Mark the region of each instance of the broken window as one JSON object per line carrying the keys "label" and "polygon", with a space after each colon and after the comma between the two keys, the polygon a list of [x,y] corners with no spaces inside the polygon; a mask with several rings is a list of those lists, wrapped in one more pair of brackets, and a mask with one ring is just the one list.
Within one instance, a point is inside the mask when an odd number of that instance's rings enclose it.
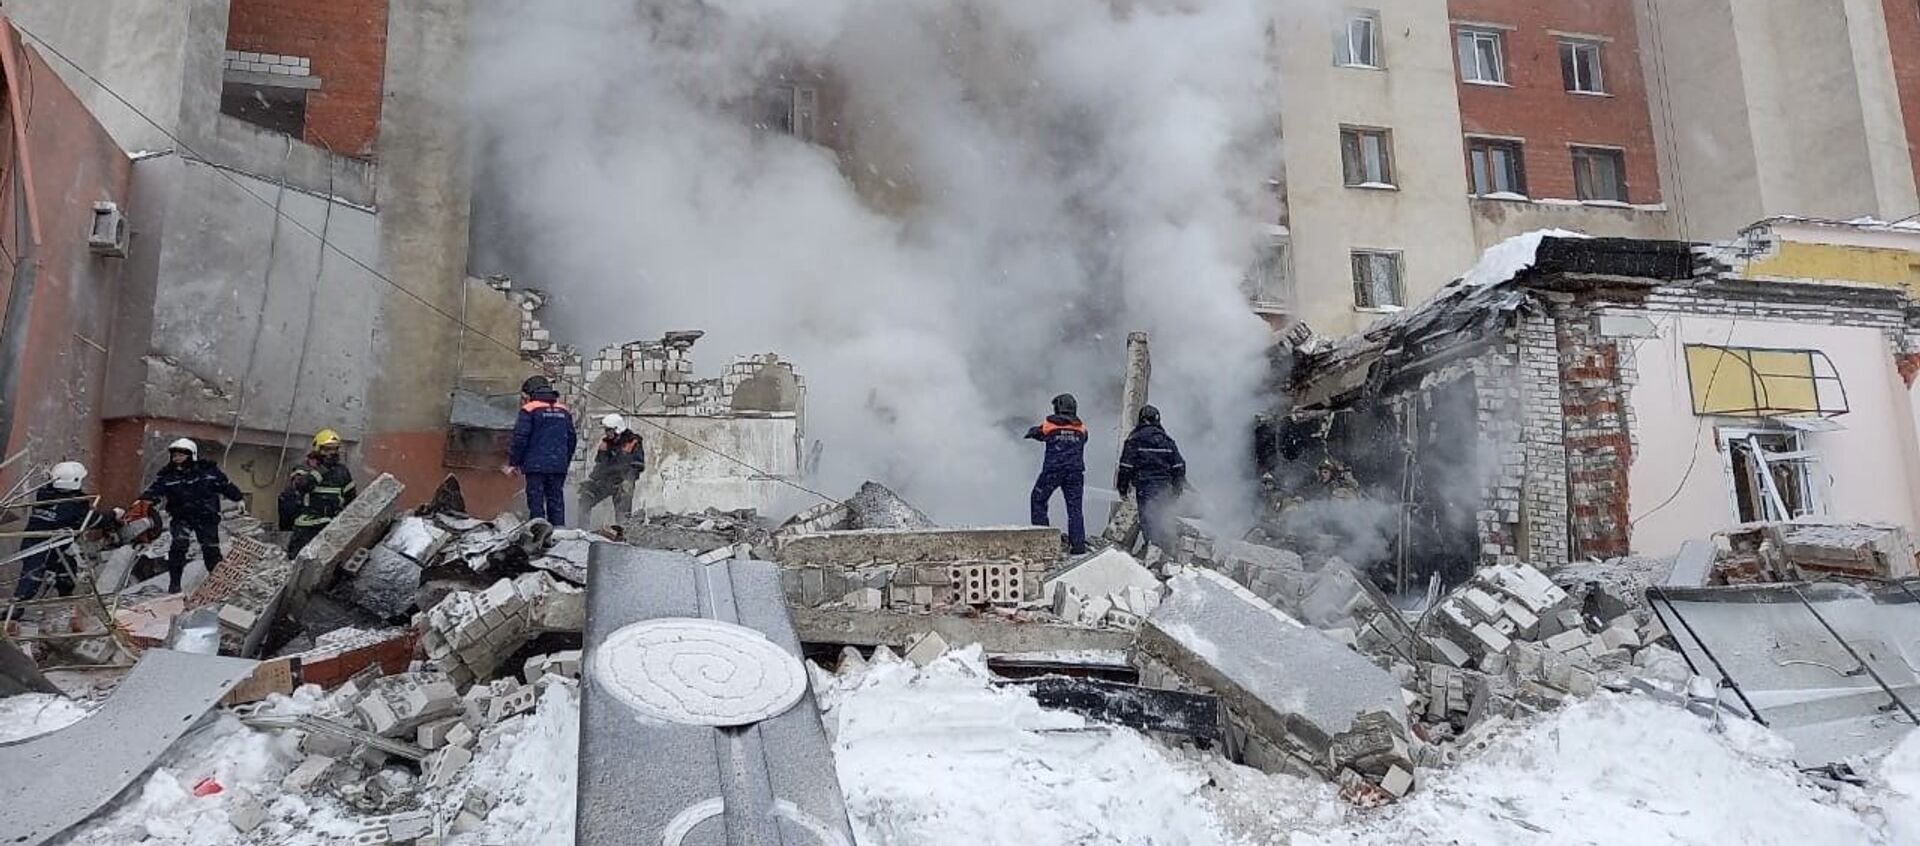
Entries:
{"label": "broken window", "polygon": [[1368,187],[1393,188],[1393,176],[1390,134],[1387,130],[1345,127],[1340,130],[1344,184],[1350,187]]}
{"label": "broken window", "polygon": [[307,89],[235,82],[229,81],[224,84],[221,93],[220,112],[268,130],[297,137],[303,136],[307,105]]}
{"label": "broken window", "polygon": [[1285,235],[1275,235],[1257,256],[1254,263],[1247,273],[1247,292],[1254,305],[1282,308],[1291,303],[1292,289],[1290,253],[1290,243]]}
{"label": "broken window", "polygon": [[1458,55],[1461,77],[1465,81],[1475,83],[1504,85],[1507,81],[1504,63],[1504,33],[1496,29],[1460,28],[1458,35]]}
{"label": "broken window", "polygon": [[1822,513],[1815,493],[1816,457],[1807,449],[1803,433],[1736,429],[1723,429],[1719,432],[1728,472],[1734,515],[1738,522],[1781,521]]}
{"label": "broken window", "polygon": [[1477,196],[1506,195],[1525,197],[1526,187],[1521,143],[1515,141],[1469,138],[1468,143],[1473,193]]}
{"label": "broken window", "polygon": [[1584,201],[1604,201],[1625,203],[1629,200],[1625,179],[1624,153],[1618,149],[1586,147],[1574,147],[1572,153],[1577,199]]}
{"label": "broken window", "polygon": [[1602,49],[1599,43],[1587,41],[1561,41],[1560,48],[1564,87],[1567,92],[1598,94],[1605,93],[1602,63]]}
{"label": "broken window", "polygon": [[1688,345],[1685,350],[1695,414],[1747,417],[1835,416],[1849,411],[1845,388],[1831,360],[1821,351]]}
{"label": "broken window", "polygon": [[1363,309],[1396,309],[1402,306],[1404,301],[1401,279],[1401,257],[1399,252],[1368,250],[1356,250],[1351,253],[1355,307]]}
{"label": "broken window", "polygon": [[1372,10],[1350,12],[1342,31],[1335,34],[1335,61],[1339,66],[1362,68],[1380,68],[1378,35],[1379,25],[1379,12]]}

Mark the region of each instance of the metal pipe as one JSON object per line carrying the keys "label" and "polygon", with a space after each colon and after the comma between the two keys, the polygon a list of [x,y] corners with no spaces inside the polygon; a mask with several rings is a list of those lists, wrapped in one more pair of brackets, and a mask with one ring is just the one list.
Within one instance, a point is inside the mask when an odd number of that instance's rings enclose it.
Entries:
{"label": "metal pipe", "polygon": [[1668,604],[1668,608],[1721,676],[1722,680],[1732,689],[1745,707],[1752,719],[1764,726],[1770,725],[1746,695],[1743,690],[1677,608],[1662,586],[1649,586],[1649,592]]}
{"label": "metal pipe", "polygon": [[1817,610],[1804,596],[1797,585],[1788,585],[1801,603],[1847,652],[1871,677],[1915,725],[1920,725],[1920,718],[1899,696],[1883,678]]}

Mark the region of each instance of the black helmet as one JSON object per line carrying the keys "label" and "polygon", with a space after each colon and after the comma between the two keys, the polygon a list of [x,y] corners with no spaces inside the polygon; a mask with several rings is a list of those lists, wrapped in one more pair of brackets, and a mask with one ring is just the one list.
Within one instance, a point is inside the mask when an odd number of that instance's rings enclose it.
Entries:
{"label": "black helmet", "polygon": [[1138,425],[1160,425],[1161,417],[1159,410],[1154,405],[1144,405],[1141,409],[1138,416]]}
{"label": "black helmet", "polygon": [[525,379],[521,386],[521,393],[530,395],[536,392],[553,390],[551,382],[545,375],[536,374]]}
{"label": "black helmet", "polygon": [[1064,393],[1053,397],[1052,402],[1053,411],[1056,415],[1067,416],[1077,416],[1077,401],[1071,393]]}

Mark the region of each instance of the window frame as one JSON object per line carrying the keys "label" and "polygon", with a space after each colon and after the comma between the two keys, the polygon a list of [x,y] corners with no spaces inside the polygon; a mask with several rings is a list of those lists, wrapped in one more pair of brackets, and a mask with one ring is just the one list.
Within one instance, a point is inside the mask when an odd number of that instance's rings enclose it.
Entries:
{"label": "window frame", "polygon": [[[1610,203],[1626,205],[1631,204],[1631,187],[1627,178],[1625,149],[1609,146],[1573,143],[1568,145],[1574,179],[1575,199],[1587,203]],[[1590,196],[1593,181],[1591,175],[1583,179],[1582,159],[1609,158],[1615,169],[1614,187],[1618,190],[1618,198]]]}
{"label": "window frame", "polygon": [[[1336,67],[1371,70],[1384,70],[1386,66],[1382,57],[1381,18],[1380,11],[1373,9],[1349,9],[1346,13],[1340,30],[1335,36],[1334,63]],[[1356,61],[1354,51],[1355,44],[1353,34],[1355,24],[1365,20],[1368,26],[1367,48],[1371,61]]]}
{"label": "window frame", "polygon": [[[1343,186],[1350,188],[1369,190],[1397,190],[1392,129],[1380,127],[1341,125],[1339,132]],[[1369,169],[1367,142],[1373,139],[1378,139],[1378,172]],[[1358,181],[1352,178],[1357,160],[1361,172]],[[1357,159],[1349,159],[1349,149]],[[1350,148],[1348,141],[1350,137],[1355,141]]]}
{"label": "window frame", "polygon": [[[1403,251],[1374,248],[1351,248],[1349,252],[1353,289],[1353,307],[1357,312],[1390,313],[1404,310],[1406,299]],[[1393,302],[1385,303],[1374,301],[1373,295],[1377,288],[1377,283],[1372,277],[1373,260],[1386,258],[1392,270],[1391,291]],[[1363,258],[1368,261],[1368,279],[1362,280],[1359,272]]]}
{"label": "window frame", "polygon": [[[1470,135],[1466,139],[1468,176],[1470,195],[1477,198],[1508,199],[1497,196],[1504,193],[1523,198],[1530,198],[1527,183],[1524,140]],[[1502,148],[1511,155],[1514,165],[1512,177],[1515,184],[1512,191],[1491,190],[1480,191],[1476,157],[1483,152],[1490,153],[1497,148]],[[1487,174],[1492,175],[1492,159],[1489,154],[1487,161]]]}
{"label": "window frame", "polygon": [[[1604,43],[1595,40],[1563,37],[1558,39],[1564,88],[1567,93],[1591,96],[1609,96],[1604,49]],[[1592,60],[1593,87],[1583,88],[1578,86],[1581,81],[1579,57],[1583,51],[1591,52]]]}
{"label": "window frame", "polygon": [[[1478,25],[1459,25],[1456,29],[1456,60],[1459,64],[1459,77],[1462,83],[1502,87],[1510,87],[1505,46],[1506,30]],[[1491,78],[1477,75],[1483,70],[1480,66],[1481,53],[1478,46],[1483,39],[1492,43],[1494,56],[1493,70],[1495,75]],[[1472,68],[1476,75],[1469,76],[1468,56],[1473,57]],[[1466,43],[1471,39],[1473,48],[1470,52]]]}

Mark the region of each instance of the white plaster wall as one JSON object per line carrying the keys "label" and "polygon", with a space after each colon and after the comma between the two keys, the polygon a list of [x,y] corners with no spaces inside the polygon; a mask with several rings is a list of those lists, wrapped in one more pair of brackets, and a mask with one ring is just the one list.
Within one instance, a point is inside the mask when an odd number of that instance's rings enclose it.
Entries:
{"label": "white plaster wall", "polygon": [[[1284,172],[1293,248],[1296,314],[1318,330],[1340,335],[1356,331],[1379,316],[1354,310],[1349,252],[1357,247],[1402,251],[1407,304],[1416,305],[1472,265],[1478,254],[1466,202],[1467,190],[1452,41],[1445,4],[1410,0],[1377,0],[1353,5],[1379,10],[1385,71],[1343,68],[1333,65],[1332,36],[1340,16],[1290,15],[1279,34],[1283,94]],[[1338,133],[1342,124],[1391,128],[1397,191],[1354,189],[1343,186]]]}
{"label": "white plaster wall", "polygon": [[1740,419],[1694,416],[1683,345],[1694,344],[1819,349],[1830,358],[1846,389],[1851,412],[1837,418],[1844,431],[1807,435],[1806,444],[1818,454],[1822,478],[1815,483],[1831,517],[1892,522],[1913,529],[1920,523],[1916,516],[1913,414],[1916,408],[1902,385],[1884,335],[1877,329],[1671,315],[1656,317],[1661,337],[1640,342],[1633,353],[1639,379],[1631,392],[1636,453],[1630,473],[1630,513],[1635,521],[1631,544],[1635,554],[1670,555],[1686,540],[1707,537],[1734,524],[1729,481],[1718,446],[1717,425],[1742,427]]}
{"label": "white plaster wall", "polygon": [[[797,479],[800,475],[799,421],[797,417],[731,418],[649,415],[634,429],[643,436],[648,457],[647,468],[635,488],[636,507],[680,513],[696,513],[710,507],[726,510],[754,507],[764,515],[783,517],[793,491],[778,479]],[[760,477],[741,465],[687,442],[688,438],[769,473]],[[680,438],[661,431],[653,424],[684,436]]]}

